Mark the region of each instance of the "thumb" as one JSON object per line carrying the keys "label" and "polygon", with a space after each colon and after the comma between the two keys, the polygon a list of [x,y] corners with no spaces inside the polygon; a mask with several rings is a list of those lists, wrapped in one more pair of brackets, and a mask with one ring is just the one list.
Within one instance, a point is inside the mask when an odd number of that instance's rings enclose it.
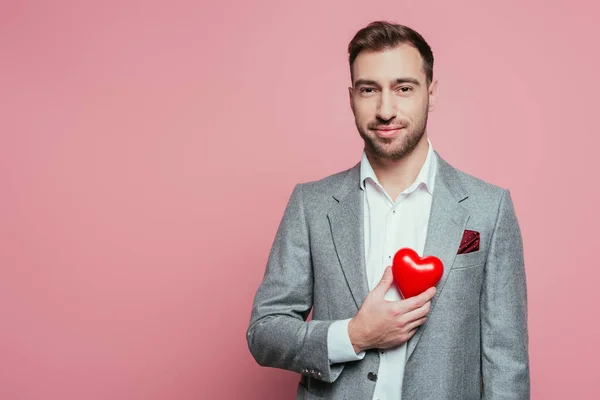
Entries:
{"label": "thumb", "polygon": [[375,289],[376,291],[381,292],[383,296],[384,295],[393,283],[393,276],[391,266],[387,266],[385,270],[383,275],[380,281],[377,285]]}

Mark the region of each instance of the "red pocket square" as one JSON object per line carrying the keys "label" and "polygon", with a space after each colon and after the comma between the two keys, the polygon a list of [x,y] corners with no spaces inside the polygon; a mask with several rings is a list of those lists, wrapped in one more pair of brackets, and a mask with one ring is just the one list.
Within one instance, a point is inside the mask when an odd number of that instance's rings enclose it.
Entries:
{"label": "red pocket square", "polygon": [[458,250],[457,254],[463,254],[473,252],[479,250],[480,238],[480,233],[476,231],[469,230],[465,230]]}

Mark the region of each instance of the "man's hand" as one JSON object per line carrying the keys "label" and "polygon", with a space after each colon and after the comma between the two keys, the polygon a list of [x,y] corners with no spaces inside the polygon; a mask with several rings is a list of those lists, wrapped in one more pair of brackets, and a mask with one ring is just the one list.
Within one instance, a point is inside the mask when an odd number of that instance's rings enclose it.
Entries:
{"label": "man's hand", "polygon": [[367,296],[355,317],[349,322],[348,329],[350,340],[356,353],[372,348],[384,349],[400,345],[408,341],[415,333],[417,328],[425,322],[430,309],[430,301],[436,293],[435,286],[417,296],[399,301],[389,301],[383,298],[393,282],[392,269],[388,265],[381,280],[377,285]]}

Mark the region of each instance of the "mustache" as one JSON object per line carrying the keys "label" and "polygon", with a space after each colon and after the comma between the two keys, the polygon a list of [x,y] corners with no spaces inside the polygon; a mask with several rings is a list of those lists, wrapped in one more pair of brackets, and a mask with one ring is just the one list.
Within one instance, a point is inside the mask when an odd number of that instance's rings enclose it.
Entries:
{"label": "mustache", "polygon": [[387,123],[389,124],[372,123],[367,125],[368,128],[373,130],[384,129],[400,129],[405,128],[409,125],[408,124],[403,122],[400,122],[396,123]]}

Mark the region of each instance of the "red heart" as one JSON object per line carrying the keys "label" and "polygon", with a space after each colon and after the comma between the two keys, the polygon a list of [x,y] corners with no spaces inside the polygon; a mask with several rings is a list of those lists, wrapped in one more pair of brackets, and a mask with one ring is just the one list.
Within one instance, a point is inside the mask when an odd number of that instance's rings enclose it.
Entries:
{"label": "red heart", "polygon": [[412,249],[408,248],[403,248],[397,251],[393,259],[392,270],[394,280],[400,292],[405,299],[419,294],[431,287],[436,285],[442,277],[444,268],[441,260],[434,256],[429,256],[422,258]]}

